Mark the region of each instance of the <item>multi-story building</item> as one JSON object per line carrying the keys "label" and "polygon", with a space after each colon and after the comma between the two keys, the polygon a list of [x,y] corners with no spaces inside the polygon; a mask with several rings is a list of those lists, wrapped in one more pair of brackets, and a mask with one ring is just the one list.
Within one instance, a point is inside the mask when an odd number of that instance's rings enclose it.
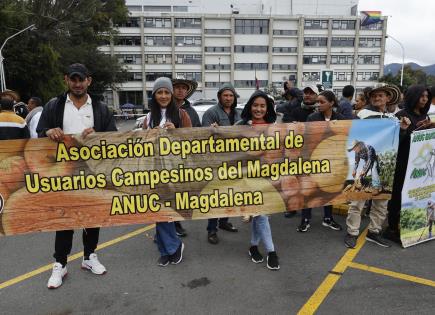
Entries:
{"label": "multi-story building", "polygon": [[383,17],[378,23],[362,27],[357,13],[356,0],[330,0],[320,1],[312,0],[274,1],[216,1],[208,0],[184,1],[146,0],[127,0],[130,16],[126,24],[118,25],[119,37],[108,46],[102,46],[101,50],[114,55],[128,68],[129,79],[115,90],[106,92],[107,102],[115,107],[127,102],[146,105],[154,80],[160,76],[182,77],[199,81],[196,97],[216,98],[216,91],[221,83],[232,82],[243,100],[248,98],[258,83],[260,88],[271,87],[282,88],[283,81],[292,80],[298,88],[320,82],[323,69],[333,71],[333,89],[339,96],[344,85],[351,84],[360,89],[372,85],[382,76],[387,18]]}

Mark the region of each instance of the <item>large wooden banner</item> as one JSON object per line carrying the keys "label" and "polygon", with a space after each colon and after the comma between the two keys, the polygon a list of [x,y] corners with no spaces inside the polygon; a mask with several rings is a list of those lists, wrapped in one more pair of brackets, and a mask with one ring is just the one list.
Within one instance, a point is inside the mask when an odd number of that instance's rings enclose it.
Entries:
{"label": "large wooden banner", "polygon": [[415,131],[411,136],[410,152],[404,185],[402,191],[402,203],[400,223],[401,227],[401,238],[403,247],[408,247],[423,242],[428,241],[435,238],[435,200],[435,129],[428,129],[430,130]]}
{"label": "large wooden banner", "polygon": [[[366,120],[280,124],[254,127],[244,126],[177,129],[173,130],[155,129],[147,131],[119,132],[93,134],[84,139],[78,136],[68,136],[64,142],[56,143],[46,139],[33,139],[25,141],[0,141],[0,233],[9,235],[32,232],[177,220],[203,219],[215,217],[266,214],[339,203],[354,199],[390,198],[399,130],[398,123],[387,119]],[[372,182],[380,178],[383,190],[374,191]],[[372,156],[375,150],[377,164],[375,173]]]}

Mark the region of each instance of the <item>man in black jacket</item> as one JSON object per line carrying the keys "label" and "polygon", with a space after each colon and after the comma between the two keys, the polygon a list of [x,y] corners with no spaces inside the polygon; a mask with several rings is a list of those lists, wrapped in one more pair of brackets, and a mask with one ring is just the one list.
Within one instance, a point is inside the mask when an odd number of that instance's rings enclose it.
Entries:
{"label": "man in black jacket", "polygon": [[282,121],[285,122],[306,122],[309,115],[313,113],[316,108],[318,94],[323,90],[322,85],[318,86],[314,85],[312,86],[308,86],[303,89],[303,101],[300,106],[297,107],[288,112],[284,113]]}
{"label": "man in black jacket", "polygon": [[[90,74],[86,67],[82,64],[75,63],[68,67],[65,77],[65,81],[68,87],[68,92],[49,101],[44,107],[38,124],[37,131],[39,137],[49,137],[52,141],[61,142],[66,134],[81,134],[84,138],[91,133],[96,132],[117,131],[113,116],[106,105],[102,104],[98,99],[89,95],[87,91],[92,81]],[[67,257],[71,251],[74,230],[65,230],[56,232],[54,257],[56,261],[53,266],[52,274],[47,285],[50,289],[57,288],[62,285],[62,279],[67,273],[66,262],[67,264]],[[83,233],[84,257],[81,265],[82,269],[86,269],[97,275],[101,275],[106,273],[106,269],[99,261],[96,254],[94,252],[98,244],[99,232],[99,228],[87,228]]]}

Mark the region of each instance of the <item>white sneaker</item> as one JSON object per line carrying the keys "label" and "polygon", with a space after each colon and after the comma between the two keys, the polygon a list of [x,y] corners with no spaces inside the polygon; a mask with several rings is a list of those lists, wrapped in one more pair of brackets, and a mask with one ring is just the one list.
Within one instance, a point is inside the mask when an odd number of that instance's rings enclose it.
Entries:
{"label": "white sneaker", "polygon": [[55,289],[61,286],[63,278],[67,275],[67,270],[66,266],[62,268],[62,264],[55,262],[57,263],[54,263],[51,276],[48,281],[47,286],[50,289]]}
{"label": "white sneaker", "polygon": [[83,259],[81,267],[82,269],[86,269],[91,271],[93,273],[98,275],[102,275],[106,273],[107,271],[105,267],[100,263],[96,254],[94,253],[92,253],[89,257],[89,259],[87,260]]}

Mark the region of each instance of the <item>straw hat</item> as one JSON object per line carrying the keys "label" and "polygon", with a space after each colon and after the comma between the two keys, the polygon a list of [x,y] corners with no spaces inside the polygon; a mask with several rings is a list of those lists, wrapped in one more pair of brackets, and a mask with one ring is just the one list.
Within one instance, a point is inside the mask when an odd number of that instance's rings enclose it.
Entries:
{"label": "straw hat", "polygon": [[355,147],[361,143],[363,142],[355,139],[352,143],[347,149],[348,152],[352,151]]}
{"label": "straw hat", "polygon": [[390,84],[383,83],[379,83],[374,86],[372,90],[368,93],[369,97],[371,97],[374,92],[383,91],[387,93],[390,97],[390,100],[386,103],[387,106],[396,104],[400,102],[401,95],[401,91],[400,90],[397,86]]}
{"label": "straw hat", "polygon": [[174,86],[180,84],[182,84],[188,87],[188,89],[186,99],[190,97],[194,92],[196,89],[198,85],[197,81],[189,80],[179,77],[178,77],[174,79],[172,79],[172,85]]}

